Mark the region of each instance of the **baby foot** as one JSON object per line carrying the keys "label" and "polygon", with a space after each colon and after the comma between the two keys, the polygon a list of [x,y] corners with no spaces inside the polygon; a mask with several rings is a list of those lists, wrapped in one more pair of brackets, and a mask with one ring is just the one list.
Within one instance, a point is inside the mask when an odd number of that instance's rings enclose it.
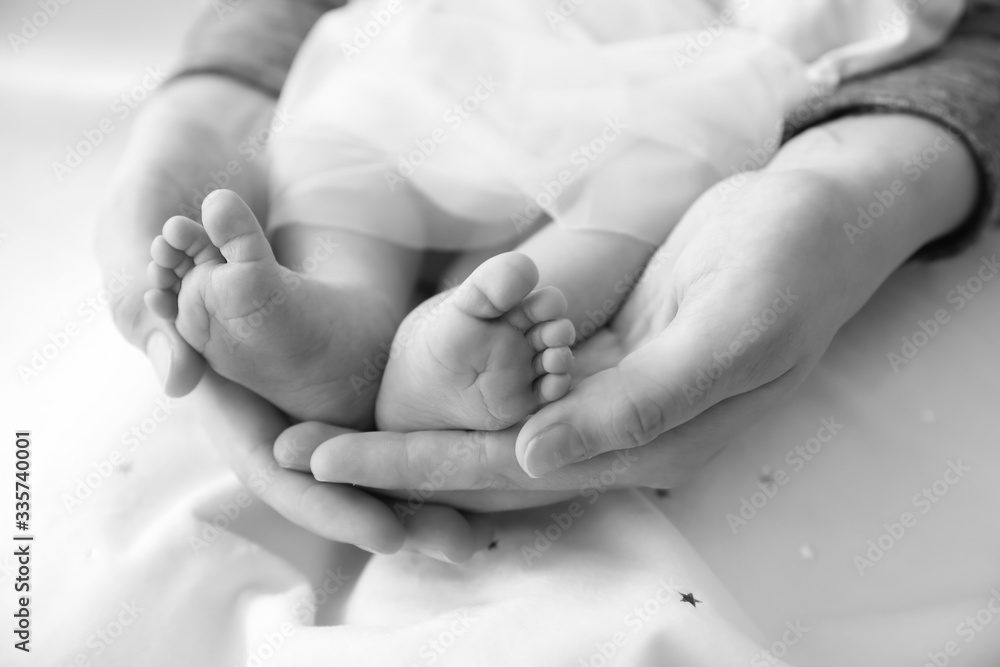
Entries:
{"label": "baby foot", "polygon": [[209,362],[214,371],[260,394],[295,418],[362,427],[372,422],[375,390],[357,391],[349,378],[362,371],[362,360],[373,357],[396,329],[390,308],[378,294],[363,287],[345,287],[309,280],[278,264],[261,227],[250,209],[234,192],[218,191],[206,198],[203,207],[204,227],[191,219],[179,216],[169,219],[151,247],[150,282],[156,287],[145,294],[147,306],[158,316],[173,320],[180,335]]}
{"label": "baby foot", "polygon": [[566,299],[555,286],[532,291],[538,283],[538,272],[533,262],[523,254],[513,252],[496,256],[480,265],[459,288],[426,301],[405,318],[396,335],[376,403],[376,419],[380,429],[398,431],[449,429],[499,430],[514,425],[545,402],[557,400],[568,393],[574,329],[570,320],[558,319],[567,311]]}

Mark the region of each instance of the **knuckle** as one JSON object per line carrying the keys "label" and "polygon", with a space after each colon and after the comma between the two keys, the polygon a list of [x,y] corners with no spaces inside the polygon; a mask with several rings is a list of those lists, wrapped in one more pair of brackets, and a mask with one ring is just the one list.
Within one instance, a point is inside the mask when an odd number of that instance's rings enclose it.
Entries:
{"label": "knuckle", "polygon": [[282,433],[275,441],[272,447],[272,453],[278,465],[285,467],[309,463],[303,453],[303,449],[300,442],[295,438]]}
{"label": "knuckle", "polygon": [[411,479],[419,469],[420,462],[420,458],[417,453],[418,449],[415,442],[410,439],[408,433],[398,458],[395,462],[395,467],[400,480],[403,481]]}
{"label": "knuckle", "polygon": [[645,445],[662,433],[666,421],[664,408],[648,394],[637,392],[628,392],[613,403],[610,425],[611,430],[610,437],[612,442],[621,447],[635,447]]}
{"label": "knuckle", "polygon": [[472,489],[479,491],[485,490],[494,491],[508,490],[510,486],[509,480],[503,475],[498,473],[496,454],[476,432],[470,432],[470,438],[473,442],[473,452],[475,457],[476,471],[472,481]]}

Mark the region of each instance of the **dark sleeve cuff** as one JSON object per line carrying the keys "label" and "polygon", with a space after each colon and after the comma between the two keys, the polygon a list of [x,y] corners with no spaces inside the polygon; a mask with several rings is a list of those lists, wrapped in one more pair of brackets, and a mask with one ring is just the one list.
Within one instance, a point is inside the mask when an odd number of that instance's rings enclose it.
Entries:
{"label": "dark sleeve cuff", "polygon": [[927,244],[915,254],[915,258],[929,260],[951,255],[963,250],[975,241],[984,227],[1000,222],[1000,9],[993,5],[978,7],[964,19],[948,42],[936,51],[899,68],[876,73],[847,82],[828,97],[796,112],[786,120],[785,141],[809,127],[846,115],[872,113],[909,113],[925,117],[941,125],[965,143],[975,159],[979,176],[979,197],[972,214],[953,231]]}
{"label": "dark sleeve cuff", "polygon": [[230,77],[274,96],[279,94],[294,58],[306,36],[316,22],[325,12],[345,4],[345,0],[214,0],[201,14],[187,37],[178,70],[174,78],[198,74],[216,74]]}

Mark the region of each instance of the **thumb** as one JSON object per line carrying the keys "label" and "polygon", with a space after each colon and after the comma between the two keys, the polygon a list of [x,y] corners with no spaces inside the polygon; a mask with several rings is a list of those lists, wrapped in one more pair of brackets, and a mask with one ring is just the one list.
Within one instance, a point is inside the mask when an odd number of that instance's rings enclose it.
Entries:
{"label": "thumb", "polygon": [[647,444],[666,431],[689,420],[731,394],[734,375],[733,357],[719,359],[720,352],[729,349],[728,339],[717,331],[707,334],[703,327],[692,325],[691,319],[679,315],[661,334],[627,356],[616,366],[587,378],[562,399],[546,406],[528,420],[519,433],[516,445],[517,460],[528,475],[535,477],[606,452],[631,448]]}
{"label": "thumb", "polygon": [[191,392],[199,382],[204,373],[206,365],[203,357],[181,338],[172,324],[161,321],[154,326],[145,342],[145,352],[166,394],[172,397],[181,397]]}
{"label": "thumb", "polygon": [[127,340],[144,352],[151,363],[165,393],[172,397],[184,396],[195,388],[205,371],[205,360],[179,334],[171,321],[156,317],[146,305],[144,298],[145,285],[138,285],[123,293],[113,309],[115,324]]}

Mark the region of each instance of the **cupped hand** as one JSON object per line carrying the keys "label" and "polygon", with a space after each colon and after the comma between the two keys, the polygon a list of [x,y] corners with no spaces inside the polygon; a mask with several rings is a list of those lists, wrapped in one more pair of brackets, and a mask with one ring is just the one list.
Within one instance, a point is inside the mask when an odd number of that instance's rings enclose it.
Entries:
{"label": "cupped hand", "polygon": [[[714,455],[727,441],[727,435],[796,386],[823,353],[846,310],[835,298],[823,299],[824,288],[844,276],[837,267],[818,274],[816,259],[830,239],[826,233],[790,235],[791,228],[805,229],[805,217],[822,218],[839,205],[837,192],[824,181],[797,172],[763,182],[755,179],[724,201],[717,189],[697,202],[654,258],[628,301],[609,328],[598,333],[577,351],[578,366],[593,374],[579,382],[565,398],[542,409],[521,427],[501,432],[325,433],[329,442],[311,441],[303,447],[298,465],[308,461],[317,479],[354,482],[385,489],[409,488],[435,477],[439,483],[435,500],[492,509],[541,504],[547,496],[524,495],[527,490],[575,493],[615,486],[672,487]],[[463,490],[477,493],[453,496],[443,493]],[[818,230],[831,226],[817,219]]]}
{"label": "cupped hand", "polygon": [[[731,426],[743,427],[788,395],[813,369],[837,332],[867,301],[892,272],[925,243],[953,228],[968,214],[976,197],[976,173],[967,149],[954,144],[915,187],[904,184],[904,167],[911,156],[941,143],[941,129],[932,122],[913,116],[856,116],[816,128],[794,139],[760,172],[732,177],[710,190],[694,204],[653,259],[631,299],[603,337],[621,345],[625,354],[621,362],[581,382],[565,399],[545,407],[528,421],[517,437],[517,460],[533,477],[611,451],[654,445],[651,452]],[[894,192],[892,204],[882,206],[877,226],[859,223],[859,214]],[[710,456],[725,442],[717,440],[696,450],[695,463]],[[649,466],[654,476],[676,477],[675,473]]]}
{"label": "cupped hand", "polygon": [[150,244],[170,216],[182,214],[197,218],[203,198],[219,186],[237,191],[263,219],[266,205],[266,163],[263,146],[275,107],[273,98],[228,78],[202,74],[171,81],[148,101],[132,127],[128,145],[112,183],[99,226],[98,253],[106,275],[116,271],[128,277],[127,289],[117,295],[113,308],[115,323],[126,339],[147,353],[168,395],[181,396],[196,388],[202,424],[243,483],[288,519],[328,539],[359,545],[374,552],[390,553],[402,548],[421,551],[446,560],[463,561],[488,544],[491,530],[486,517],[467,517],[450,508],[427,504],[418,512],[399,517],[380,497],[351,486],[318,483],[312,476],[280,468],[272,452],[274,440],[290,423],[279,410],[257,395],[206,370],[204,360],[178,335],[171,322],[152,316],[143,299],[150,285],[146,278]]}
{"label": "cupped hand", "polygon": [[[289,421],[280,410],[250,391],[208,371],[194,393],[203,426],[216,447],[244,485],[286,518],[316,534],[331,540],[353,544],[374,553],[393,553],[402,549],[422,552],[440,560],[463,562],[490,543],[492,528],[487,517],[465,515],[449,507],[426,503],[408,512],[402,512],[386,499],[353,485],[319,482],[310,474],[287,469],[279,465],[272,450],[275,441],[289,426]],[[302,446],[293,438],[284,437],[279,454],[287,459]]]}
{"label": "cupped hand", "polygon": [[806,171],[755,174],[739,187],[728,180],[698,200],[654,257],[619,316],[593,342],[598,347],[621,350],[620,361],[580,382],[566,398],[543,408],[527,422],[517,438],[517,458],[526,472],[536,477],[608,451],[632,449],[653,443],[656,438],[694,420],[718,419],[731,399],[753,404],[759,412],[799,384],[826,350],[834,334],[860,303],[847,300],[857,267],[833,250],[844,238],[836,219],[850,210],[845,196],[831,180]]}
{"label": "cupped hand", "polygon": [[403,527],[386,505],[370,494],[350,486],[319,483],[310,475],[287,470],[277,465],[272,450],[273,441],[290,424],[281,411],[248,390],[209,371],[194,392],[201,424],[228,464],[244,484],[278,512],[320,536],[354,544],[375,552],[395,552],[402,546],[404,539]]}
{"label": "cupped hand", "polygon": [[479,509],[500,509],[541,503],[553,495],[526,496],[523,490],[594,494],[618,486],[673,487],[714,456],[732,437],[789,394],[812,370],[838,330],[869,298],[890,273],[923,244],[957,225],[968,213],[975,198],[975,171],[967,150],[959,146],[943,157],[938,167],[859,239],[844,231],[875,192],[889,188],[908,156],[933,142],[941,130],[926,120],[908,116],[850,117],[804,134],[783,149],[766,170],[725,180],[698,200],[654,257],[627,303],[608,328],[589,340],[577,353],[586,376],[565,398],[542,409],[522,427],[498,433],[447,432],[398,434],[376,433],[330,435],[316,429],[302,452],[317,479],[352,482],[383,489],[414,488],[436,474],[436,497]]}
{"label": "cupped hand", "polygon": [[153,316],[144,303],[144,293],[151,287],[146,277],[150,244],[169,217],[182,214],[197,218],[202,200],[209,191],[223,186],[238,191],[250,204],[263,207],[262,194],[266,192],[264,154],[252,148],[269,124],[275,105],[273,98],[247,86],[222,77],[201,74],[169,82],[148,101],[130,129],[129,142],[113,178],[99,222],[98,255],[107,276],[117,271],[129,277],[125,290],[115,295],[112,310],[116,325],[127,340],[146,352],[168,396],[181,396],[193,390],[205,368],[204,360],[179,336],[171,323]]}

